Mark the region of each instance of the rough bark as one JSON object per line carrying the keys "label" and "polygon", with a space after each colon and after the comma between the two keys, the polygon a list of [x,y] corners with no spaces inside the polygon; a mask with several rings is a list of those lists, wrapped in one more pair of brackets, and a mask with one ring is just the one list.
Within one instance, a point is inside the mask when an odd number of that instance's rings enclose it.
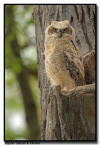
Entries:
{"label": "rough bark", "polygon": [[95,48],[95,32],[96,10],[95,5],[37,5],[35,6],[34,7],[34,17],[35,21],[36,37],[37,49],[38,65],[38,69],[39,85],[40,91],[41,113],[41,139],[44,140],[94,140],[96,139],[95,132],[95,96],[91,95],[86,97],[82,96],[80,98],[77,94],[73,97],[65,97],[63,94],[49,95],[54,93],[53,89],[51,88],[50,83],[46,75],[45,70],[44,59],[45,61],[44,52],[44,40],[45,36],[44,34],[46,27],[50,24],[52,20],[63,20],[68,19],[73,27],[75,28],[76,36],[75,40],[77,45],[80,49],[81,53],[81,57],[82,56],[88,52]]}
{"label": "rough bark", "polygon": [[[24,106],[25,112],[26,121],[29,129],[29,140],[35,140],[39,139],[40,135],[38,134],[40,133],[38,121],[36,107],[35,103],[33,99],[33,96],[31,88],[30,90],[29,79],[27,73],[27,71],[21,59],[20,52],[21,47],[20,46],[18,43],[16,36],[10,43],[10,45],[11,51],[13,56],[14,54],[15,59],[16,59],[20,60],[20,64],[22,68],[22,71],[18,73],[15,73],[16,77],[18,81],[19,86],[22,94],[22,98]],[[13,33],[14,25],[14,18],[13,7],[11,6],[5,8],[5,12],[8,17],[11,18],[9,25],[9,27],[7,24],[7,31],[6,36],[7,36],[12,33]]]}
{"label": "rough bark", "polygon": [[[78,96],[76,95],[80,96],[83,95],[81,96],[86,96],[90,95],[88,96],[92,95],[90,96],[94,96],[95,90],[95,84],[93,84],[89,85],[79,86],[67,92],[63,92],[61,93],[67,97],[67,96],[71,97],[69,96],[76,96],[74,95]],[[87,94],[88,94],[88,95],[87,95]]]}

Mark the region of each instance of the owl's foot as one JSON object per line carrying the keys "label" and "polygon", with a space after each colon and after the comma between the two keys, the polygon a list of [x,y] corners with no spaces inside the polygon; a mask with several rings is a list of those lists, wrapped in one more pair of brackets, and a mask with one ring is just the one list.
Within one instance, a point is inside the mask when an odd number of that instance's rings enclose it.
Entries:
{"label": "owl's foot", "polygon": [[61,90],[62,95],[64,92],[68,92],[68,88],[67,87],[63,87]]}
{"label": "owl's foot", "polygon": [[69,89],[67,88],[63,88],[61,91],[62,94],[66,94],[69,90],[70,91],[76,90],[74,89],[78,87],[76,86],[74,87]]}

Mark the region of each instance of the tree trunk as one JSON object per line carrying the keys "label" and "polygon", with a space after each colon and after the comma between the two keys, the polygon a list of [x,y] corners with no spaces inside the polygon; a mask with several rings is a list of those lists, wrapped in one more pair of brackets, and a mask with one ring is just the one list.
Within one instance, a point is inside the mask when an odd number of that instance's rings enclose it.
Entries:
{"label": "tree trunk", "polygon": [[65,96],[60,93],[58,88],[55,95],[54,92],[50,85],[50,83],[46,75],[45,71],[45,67],[44,60],[45,60],[44,53],[44,45],[45,31],[46,27],[50,24],[52,20],[59,20],[59,21],[63,20],[68,19],[71,25],[75,28],[76,36],[75,38],[77,46],[79,47],[81,52],[81,56],[82,56],[88,52],[95,48],[95,37],[96,9],[95,5],[38,5],[34,6],[34,17],[35,21],[36,37],[37,48],[38,66],[38,71],[39,85],[40,91],[41,113],[41,139],[44,140],[94,140],[96,139],[95,132],[95,99],[94,95],[88,95],[87,97],[83,95],[79,96],[78,94],[73,97]]}
{"label": "tree trunk", "polygon": [[32,92],[30,88],[28,77],[26,72],[25,71],[24,69],[20,74],[16,75],[21,91],[22,95],[22,97],[24,105],[26,119],[27,125],[28,123],[29,133],[29,140],[38,140],[40,138],[40,134],[39,131],[40,133],[39,127],[37,115],[37,112],[35,102],[33,100]]}

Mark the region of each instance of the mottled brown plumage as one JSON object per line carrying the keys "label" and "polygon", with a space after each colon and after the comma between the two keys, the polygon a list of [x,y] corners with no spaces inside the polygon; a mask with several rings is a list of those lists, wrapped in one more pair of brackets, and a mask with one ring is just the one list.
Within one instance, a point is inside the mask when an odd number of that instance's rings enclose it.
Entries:
{"label": "mottled brown plumage", "polygon": [[84,84],[84,69],[81,59],[80,61],[80,56],[79,49],[76,47],[75,42],[75,34],[74,29],[70,26],[69,21],[65,20],[66,21],[57,22],[59,21],[53,21],[47,28],[45,32],[45,67],[47,75],[49,78],[51,82],[51,85],[56,86],[60,86],[62,90],[68,90],[72,89],[76,86],[79,86]]}

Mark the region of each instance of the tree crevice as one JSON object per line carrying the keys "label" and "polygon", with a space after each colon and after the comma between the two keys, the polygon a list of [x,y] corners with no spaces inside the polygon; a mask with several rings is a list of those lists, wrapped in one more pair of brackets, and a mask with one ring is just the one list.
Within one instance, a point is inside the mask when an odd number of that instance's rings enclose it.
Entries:
{"label": "tree crevice", "polygon": [[83,18],[82,22],[82,26],[83,32],[85,36],[86,41],[89,47],[90,52],[92,48],[90,41],[89,43],[89,38],[88,38],[86,26],[85,17],[85,13],[83,9],[83,6],[82,9],[82,18]]}

